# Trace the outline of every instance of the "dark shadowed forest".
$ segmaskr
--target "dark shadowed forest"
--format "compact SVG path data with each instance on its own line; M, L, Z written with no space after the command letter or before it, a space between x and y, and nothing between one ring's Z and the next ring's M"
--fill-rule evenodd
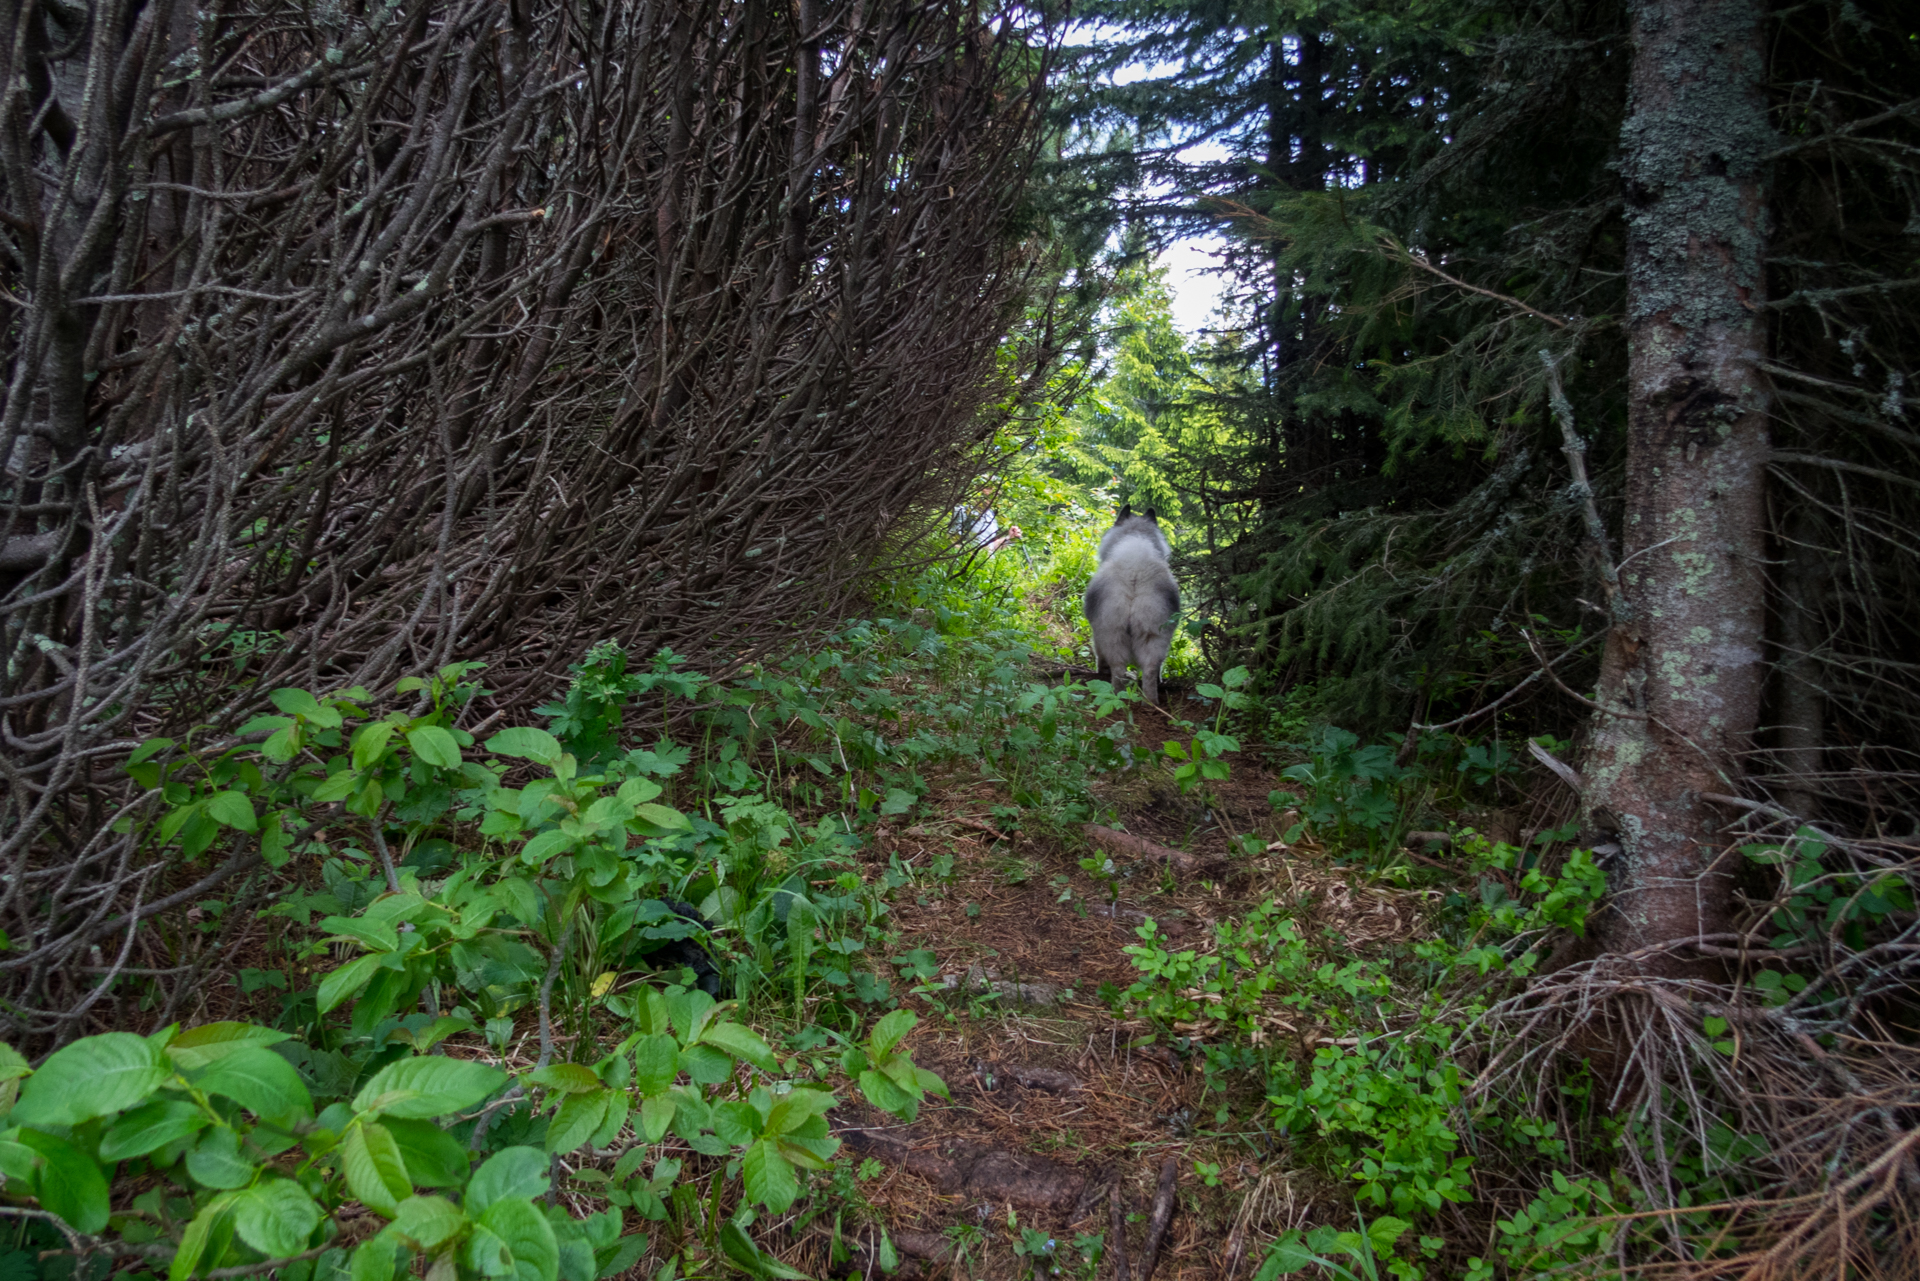
M1920 13L1898 4L1740 0L1091 0L1080 6L964 0L0 0L0 647L0 1281L819 1278L1851 1281L1920 1275L1920 390ZM1180 591L1140 626L1168 653L1155 702L1099 632L1117 513L1158 526ZM1212 319L1181 328L1162 251L1197 237L1216 247Z

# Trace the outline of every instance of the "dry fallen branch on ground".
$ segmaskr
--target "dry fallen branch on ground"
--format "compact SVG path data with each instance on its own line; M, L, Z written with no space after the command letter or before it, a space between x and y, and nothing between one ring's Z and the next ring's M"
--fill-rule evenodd
M1082 830L1092 844L1119 859L1166 864L1185 876L1220 876L1230 867L1224 859L1175 849L1144 838L1099 825L1085 824Z

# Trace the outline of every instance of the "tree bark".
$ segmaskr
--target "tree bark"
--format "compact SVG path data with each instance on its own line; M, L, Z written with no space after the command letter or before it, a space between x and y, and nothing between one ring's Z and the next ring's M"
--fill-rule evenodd
M1593 828L1615 833L1623 853L1599 942L1610 951L1627 951L1726 929L1730 908L1730 868L1723 860L1722 817L1702 794L1734 791L1759 718L1764 680L1763 498L1769 393L1762 376L1766 163L1771 144L1764 93L1763 6L1755 0L1639 0L1631 7L1634 60L1622 151L1628 221L1629 435L1620 594L1604 655L1585 800ZM1670 954L1654 967L1678 973L1685 965Z

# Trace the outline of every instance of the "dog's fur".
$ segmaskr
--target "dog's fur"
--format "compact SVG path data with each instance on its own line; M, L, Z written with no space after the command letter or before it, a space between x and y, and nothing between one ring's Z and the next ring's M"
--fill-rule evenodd
M1170 550L1151 507L1144 515L1132 515L1130 505L1122 507L1115 524L1102 539L1098 554L1099 566L1084 594L1083 611L1092 628L1096 670L1118 690L1125 684L1130 661L1140 669L1143 694L1149 702L1158 703L1160 672L1171 646L1172 620L1180 605L1179 587L1168 565Z

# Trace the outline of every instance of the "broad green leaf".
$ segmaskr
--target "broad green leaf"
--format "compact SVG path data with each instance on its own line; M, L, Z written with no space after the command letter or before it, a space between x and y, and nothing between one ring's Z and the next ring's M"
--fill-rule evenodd
M546 731L529 727L513 727L504 730L490 738L484 748L491 754L530 760L540 764L551 765L557 762L562 754L562 749L558 741Z
M944 1080L934 1072L915 1066L914 1075L920 1088L941 1098L950 1100L951 1096Z
M641 827L645 834L655 836L666 836L681 832L691 831L691 820L679 811L654 803L644 803L635 807L635 815L632 822Z
M202 814L203 807L200 802L176 807L164 816L158 828L158 836L163 843L170 842L177 836L185 825Z
M599 1127L589 1139L588 1144L591 1148L600 1149L611 1147L628 1120L631 1108L631 1096L623 1089L610 1089L607 1093L607 1101L603 1118Z
M1255 1276L1255 1281L1270 1281L1279 1276L1292 1274L1312 1265L1326 1263L1301 1238L1298 1229L1289 1231L1270 1246L1265 1260Z
M549 1126L546 1138L547 1151L556 1155L571 1152L585 1144L599 1128L605 1116L610 1091L596 1089L593 1093L567 1095L563 1098Z
M75 1125L137 1105L167 1080L170 1074L159 1051L145 1038L128 1032L110 1032L81 1039L55 1052L22 1086L21 1097L12 1114L12 1123L32 1126Z
M20 1080L31 1073L33 1069L27 1059L9 1045L0 1041L0 1114L4 1114L13 1107L18 1097Z
M181 1243L169 1266L169 1281L183 1281L198 1271L204 1258L215 1260L224 1252L233 1231L231 1211L232 1194L215 1197L209 1201L191 1221L183 1234Z
M284 866L290 860L292 852L284 820L290 815L288 811L275 811L263 821L260 832L260 849L263 861L271 868L276 869Z
M286 1124L313 1116L312 1100L305 1085L289 1062L271 1049L256 1045L244 1045L220 1058L191 1080L202 1091L231 1098L260 1118L280 1124Z
M612 1182L616 1184L624 1183L636 1173L649 1154L648 1149L651 1144L636 1144L629 1147L616 1161L611 1174Z
M550 1225L554 1228L558 1253L558 1274L562 1281L594 1281L598 1275L593 1248L577 1228L578 1221L555 1222L550 1218Z
M480 1103L506 1083L507 1074L495 1067L451 1057L433 1056L398 1060L381 1069L355 1097L353 1105L356 1111L378 1110L403 1119L424 1119L464 1110Z
M311 800L318 803L330 803L344 800L360 786L360 776L352 769L343 769L330 775L317 786L311 796Z
M734 1061L725 1054L715 1048L703 1045L693 1045L681 1052L681 1066L692 1080L701 1085L716 1085L730 1078L734 1071Z
M227 1189L243 1187L252 1181L256 1172L254 1164L240 1154L238 1136L234 1130L223 1128L213 1128L204 1132L193 1148L186 1155L186 1171L197 1181L209 1187Z
M297 724L289 724L273 732L261 745L261 752L268 760L278 764L284 764L291 761L298 755L300 744L300 732Z
M558 1245L551 1226L544 1215L525 1198L515 1197L495 1201L479 1216L478 1224L505 1243L511 1255L516 1281L557 1281L559 1257Z
M155 1099L121 1116L100 1140L99 1155L103 1161L114 1162L148 1154L173 1141L191 1134L209 1124L211 1120L198 1105L182 1100Z
M132 766L141 764L174 745L174 739L160 737L147 740L140 744L128 758L127 765Z
M720 1021L709 1026L700 1034L700 1042L714 1046L741 1060L770 1074L778 1071L778 1063L771 1049L763 1039L743 1025L729 1021Z
M1408 1221L1391 1215L1382 1215L1366 1225L1367 1236L1376 1254L1385 1255L1390 1253L1394 1245L1413 1225Z
M36 1151L42 1159L35 1178L35 1187L41 1207L59 1217L75 1230L85 1234L97 1234L107 1226L110 1208L107 1179L99 1165L78 1147L66 1140L32 1130L19 1130L18 1142Z
M494 884L494 888L506 902L510 911L521 924L530 926L538 923L542 918L544 901L537 890L524 878L516 876L504 878Z
M663 993L649 985L639 989L634 998L634 1020L637 1031L651 1035L666 1034L669 1029L668 1007Z
M651 801L662 793L662 786L647 778L631 778L622 783L616 793L619 800L627 806L632 807Z
M393 1229L428 1252L454 1236L465 1226L466 1219L461 1210L443 1197L414 1195L400 1202L394 1217Z
M465 1205L469 1216L478 1216L495 1202L510 1198L530 1198L544 1194L549 1186L549 1157L533 1147L518 1146L504 1149L490 1157L475 1172L466 1190Z
M633 1047L634 1063L633 1085L644 1097L657 1094L672 1084L679 1070L677 1045L670 1035L657 1034L638 1038Z
M772 1140L763 1138L749 1147L742 1160L742 1173L747 1199L764 1205L771 1214L783 1214L797 1198L799 1191L798 1179L790 1163L780 1153Z
M775 1101L764 1126L764 1132L773 1135L786 1134L800 1127L810 1117L824 1114L834 1106L837 1100L830 1091L796 1088Z
M642 1102L640 1127L642 1136L649 1145L657 1143L663 1138L671 1124L677 1107L676 1101L671 1095L660 1094L646 1097Z
M699 1041L700 1034L711 1020L717 1003L713 997L704 991L696 989L675 991L666 995L665 1001L674 1031L680 1036L683 1046ZM651 1027L650 1031L665 1030Z
M281 688L272 692L270 699L279 710L290 715L296 715L321 728L339 728L343 722L339 710L321 704L308 691L291 688Z
M858 1079L862 1091L870 1102L883 1110L910 1120L917 1113L918 1107L915 1099L882 1073L870 1069L860 1073Z
M387 1117L382 1122L399 1148L412 1184L425 1187L458 1187L466 1182L470 1167L468 1149L445 1130L431 1122Z
M908 1095L917 1097L919 1092L918 1070L909 1057L902 1055L892 1056L879 1070L898 1085Z
M506 1241L484 1226L474 1223L463 1246L462 1255L468 1270L486 1277L504 1277L512 1274L514 1270L513 1254Z
M557 828L532 836L521 849L519 857L525 864L538 866L547 860L572 848L576 843L576 837Z
M803 1137L796 1135L778 1136L775 1140L782 1154L795 1166L811 1170L826 1170L831 1168L831 1162L841 1145L841 1141L830 1137Z
M461 754L457 741L447 729L436 726L422 726L409 731L405 737L416 758L430 765L442 768L457 769L461 763Z
M356 794L345 803L344 808L349 812L371 820L377 815L384 796L383 784L376 778L369 778Z
M235 1230L243 1241L269 1258L284 1258L305 1252L312 1234L322 1221L322 1212L309 1195L298 1183L286 1178L271 1177L236 1193L232 1201Z
M0 1140L0 1173L8 1179L19 1180L31 1187L41 1163L41 1158L35 1150L17 1142L9 1140ZM634 1152L643 1151L635 1147Z
M722 1249L732 1261L755 1277L783 1281L809 1281L806 1275L782 1264L772 1256L760 1251L743 1230L729 1220L721 1226L719 1237Z
M376 952L361 956L324 976L318 985L317 1002L319 1014L326 1014L355 995L374 977L387 953Z
M395 925L392 921L378 916L367 915L358 917L327 916L319 922L319 928L333 934L354 939L371 951L392 951L398 949L399 941Z
M342 1172L353 1195L370 1208L390 1218L401 1199L411 1194L412 1188L399 1147L390 1133L376 1122L363 1122L349 1128L340 1146Z
M351 1257L348 1270L351 1281L392 1281L396 1271L396 1255L400 1243L386 1228L378 1233L359 1245Z
M632 808L614 797L602 796L593 802L582 817L582 822L589 828L595 831L600 831L624 821Z
M876 1060L882 1059L893 1050L918 1022L918 1016L907 1009L895 1009L879 1020L871 1032L869 1040L870 1050Z
M257 831L257 819L251 802L245 794L231 789L214 794L206 803L206 814L225 826L249 833Z
M757 1110L747 1102L735 1100L719 1103L712 1110L712 1127L717 1135L724 1143L734 1146L744 1146L754 1141L760 1134L763 1122Z
M529 1083L564 1093L581 1093L600 1089L602 1084L599 1078L590 1068L575 1063L557 1063L532 1071L524 1079Z
M396 727L391 721L377 721L365 725L355 732L352 739L351 761L354 770L364 772L374 767L383 757Z
M289 715L315 717L323 713L322 707L310 692L302 689L284 687L273 690L269 699L277 709Z
M620 1237L613 1245L595 1250L596 1276L602 1278L614 1277L631 1269L645 1253L649 1243L645 1234L635 1233Z

